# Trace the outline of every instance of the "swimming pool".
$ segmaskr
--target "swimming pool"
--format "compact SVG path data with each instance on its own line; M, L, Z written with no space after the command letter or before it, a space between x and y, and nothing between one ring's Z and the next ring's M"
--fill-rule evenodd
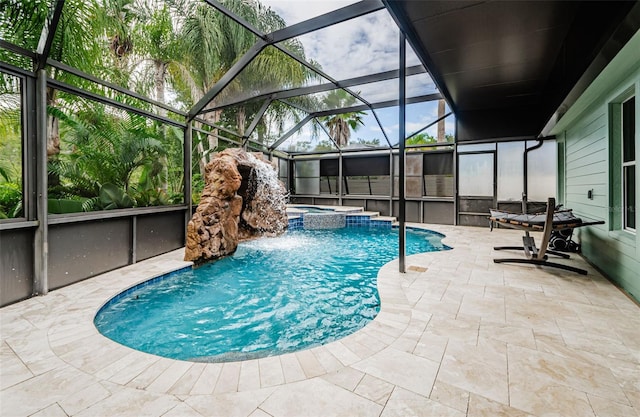
M131 289L109 301L96 315L94 322L100 332L115 341L135 349L169 358L205 362L221 362L263 357L299 350L327 343L344 337L363 327L375 317L379 310L379 299L376 287L376 275L381 266L397 257L397 229L388 229L358 227L332 230L308 230L292 231L276 238L264 238L241 243L234 255L211 264L167 275L155 283ZM441 241L442 235L427 230L407 229L407 254L448 249Z

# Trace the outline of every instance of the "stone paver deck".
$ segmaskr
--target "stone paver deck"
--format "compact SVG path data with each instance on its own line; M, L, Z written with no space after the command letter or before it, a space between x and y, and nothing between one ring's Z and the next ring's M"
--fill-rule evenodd
M181 249L1 309L0 392L0 416L249 416L253 417L322 416L581 416L640 416L640 308L577 255L567 262L588 269L589 276L527 265L493 264L492 259L506 254L492 251L493 245L518 245L521 233L514 231L432 225L428 228L444 233L451 251L415 255L407 258L408 273L400 275L396 261L384 266L377 277L382 303L380 315L365 328L337 342L291 354L241 362L210 364L176 361L135 351L101 336L93 325L94 314L111 296L144 279L184 266Z

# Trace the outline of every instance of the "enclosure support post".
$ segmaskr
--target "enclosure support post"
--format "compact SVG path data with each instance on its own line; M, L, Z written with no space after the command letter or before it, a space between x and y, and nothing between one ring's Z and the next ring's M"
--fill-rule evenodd
M37 70L36 89L36 146L35 153L36 175L36 217L38 224L34 238L34 250L35 254L34 265L34 281L33 289L34 295L45 295L48 291L48 185L47 158L47 113L46 104L47 74L45 69Z
M183 196L184 194L184 202L187 206L187 212L185 216L185 240L186 238L186 226L192 215L192 137L192 121L188 121L186 125L184 133L183 154L184 159L183 162L183 169L184 177L183 181L184 185Z
M399 200L399 271L402 273L406 272L406 223L405 178L405 138L406 134L405 130L405 121L406 117L405 113L406 83L406 42L404 33L400 32L399 47L399 167L399 184L398 188Z
M339 150L339 158L338 163L339 161L338 170L338 196L339 200L338 205L342 207L343 199L343 155L341 150Z

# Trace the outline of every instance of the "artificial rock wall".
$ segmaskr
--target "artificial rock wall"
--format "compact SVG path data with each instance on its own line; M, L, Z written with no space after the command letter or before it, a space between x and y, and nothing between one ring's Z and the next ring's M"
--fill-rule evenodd
M274 166L259 153L248 153L239 148L229 148L215 155L205 168L205 184L200 203L188 224L185 251L185 260L193 261L196 265L234 253L237 248L238 242L260 236L273 236L281 234L286 230L288 223L286 211L286 190L279 180Z

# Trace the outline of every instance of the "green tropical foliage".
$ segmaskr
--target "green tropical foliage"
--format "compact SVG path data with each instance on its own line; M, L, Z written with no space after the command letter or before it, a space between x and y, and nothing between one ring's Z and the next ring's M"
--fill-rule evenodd
M20 88L19 78L0 73L0 218L10 218L22 216L22 164L21 131Z
M191 109L257 41L257 37L204 2L191 0L66 0L54 38L49 58L111 83L183 110ZM48 135L47 142L50 207L52 213L181 203L184 189L183 156L183 130L148 118L66 93L49 86L46 94ZM14 87L19 79L0 72L0 217L22 215L22 164L21 94ZM267 47L216 97L216 102L282 88L303 85L316 74L275 48ZM236 141L241 140L246 128L260 108L261 102L203 113L204 121L238 133L237 138L221 130L196 123L196 127L209 130L211 134L194 134L194 195L197 199L202 170L210 155L226 146L218 137L225 135ZM0 39L35 52L54 3L50 0L6 0L0 14ZM49 65L45 67L49 77L122 103L180 121L185 119L162 108L74 75ZM263 32L268 33L287 26L282 18L258 1L220 0L224 6ZM266 111L272 127L261 121L256 130L259 140L267 140L267 131L284 119L301 117L294 108L275 103ZM0 47L0 61L29 70L34 66L30 59ZM282 44L288 51L304 58L303 46L296 40L287 40ZM10 91L7 87L7 79L14 83Z

